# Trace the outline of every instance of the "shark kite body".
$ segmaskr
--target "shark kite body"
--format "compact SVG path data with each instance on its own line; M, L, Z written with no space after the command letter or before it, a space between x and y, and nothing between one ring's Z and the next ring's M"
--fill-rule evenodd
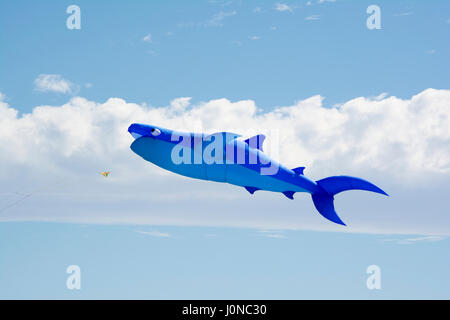
M251 194L259 190L264 190L282 193L291 200L296 192L303 192L310 193L315 206L319 213L327 219L341 225L346 225L335 212L333 200L335 194L348 190L365 190L387 195L384 191L373 184L362 179L348 176L336 176L314 181L304 176L304 167L290 169L270 158L263 151L262 146L265 138L263 134L244 140L237 139L240 135L228 132L221 132L209 135L199 133L179 132L155 126L134 123L127 129L135 139L130 147L133 151L144 159L172 172L188 177L219 182L224 182L243 187Z

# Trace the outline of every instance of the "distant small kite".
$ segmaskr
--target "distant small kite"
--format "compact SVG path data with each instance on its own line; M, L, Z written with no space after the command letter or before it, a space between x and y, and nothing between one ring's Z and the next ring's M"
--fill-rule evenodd
M100 174L104 176L105 178L108 177L111 172L101 172Z

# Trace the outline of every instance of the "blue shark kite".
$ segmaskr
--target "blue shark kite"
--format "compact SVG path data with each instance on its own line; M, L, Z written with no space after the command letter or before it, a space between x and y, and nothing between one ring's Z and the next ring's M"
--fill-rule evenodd
M384 191L373 184L360 178L345 176L333 176L315 182L304 176L304 167L290 169L269 158L263 151L262 147L265 137L264 135L258 135L245 140L239 140L240 135L228 132L221 132L209 135L198 133L180 132L149 125L134 123L128 129L129 133L135 138L130 148L137 154L146 160L169 171L188 177L219 182L224 182L243 187L251 194L258 190L264 190L282 193L291 200L296 192L306 192L311 194L315 207L322 216L329 220L338 224L345 225L334 210L334 195L347 190L364 190L387 195Z

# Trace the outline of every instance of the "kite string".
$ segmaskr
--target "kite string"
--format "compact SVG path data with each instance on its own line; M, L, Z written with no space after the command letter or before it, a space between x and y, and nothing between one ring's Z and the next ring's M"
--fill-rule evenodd
M0 209L0 214L3 213L9 209L19 204L23 201L32 196L43 191L43 190L48 189L48 185L47 187L40 187L29 193L15 192L14 193L22 197L11 203L1 208ZM67 184L67 181L63 181L57 183L51 186L54 187L59 186L65 183Z

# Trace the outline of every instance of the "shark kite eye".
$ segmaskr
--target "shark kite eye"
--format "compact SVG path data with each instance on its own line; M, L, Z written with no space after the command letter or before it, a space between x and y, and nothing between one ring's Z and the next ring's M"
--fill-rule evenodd
M151 130L151 134L154 136L157 136L161 134L161 131L160 130L156 128L152 128Z

